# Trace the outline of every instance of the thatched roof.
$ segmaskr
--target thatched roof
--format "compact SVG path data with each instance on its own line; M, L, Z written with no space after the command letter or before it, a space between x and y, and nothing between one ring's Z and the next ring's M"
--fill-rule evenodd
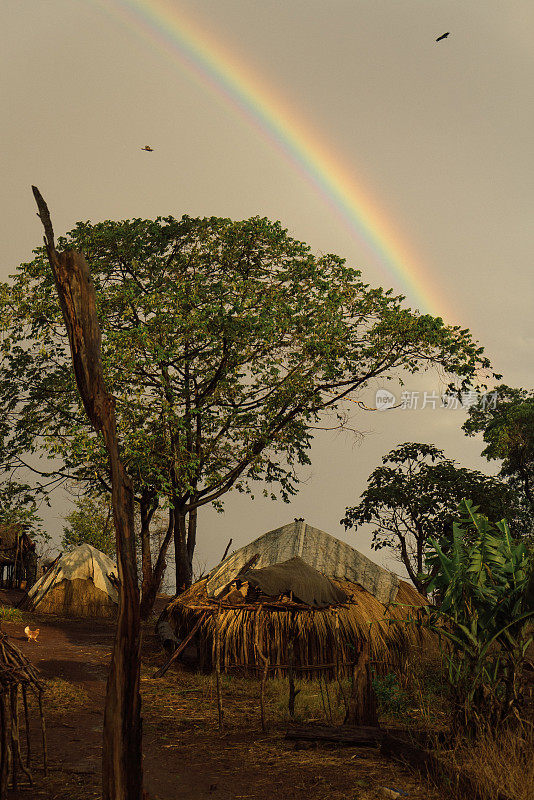
M258 568L281 563L297 556L326 577L340 581L345 581L362 586L382 603L388 603L394 601L399 585L399 578L372 561L344 542L320 530L309 525L302 519L268 532L230 555L210 573L207 584L207 596L217 598L225 588L254 555L259 555L253 567Z
M220 631L222 668L228 670L236 667L252 672L263 669L265 655L268 659L273 674L284 674L288 667L288 642L292 639L296 669L308 675L320 672L333 677L336 663L348 673L363 640L369 640L372 659L394 665L412 646L421 644L421 637L414 626L404 624L403 620L427 602L413 587L327 534L297 522L267 534L231 556L214 569L211 574L171 601L161 618L170 622L177 637L183 640L199 622L196 638L201 667L212 666L216 629ZM329 579L335 590L328 605L320 607L302 601L298 594L289 595L283 579L277 584L281 591L278 597L272 596L281 570L274 570L271 576L264 561L294 552L295 548L303 554L302 559L309 568L309 559L323 565L322 577ZM335 577L331 573L357 575L374 591L365 587L358 581ZM252 555L258 555L259 569L246 569ZM268 580L254 580L254 573L268 575ZM314 552L311 548L313 542L319 549Z
M0 524L0 565L13 563L17 553L17 546L19 555L35 548L35 545L27 534L23 530L21 526L16 524L6 525Z

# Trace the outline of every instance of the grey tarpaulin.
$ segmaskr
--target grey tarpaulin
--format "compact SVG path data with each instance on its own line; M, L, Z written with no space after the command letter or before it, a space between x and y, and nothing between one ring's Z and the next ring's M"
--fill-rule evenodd
M260 556L253 566L256 569L281 563L297 556L327 577L359 584L382 603L386 604L395 600L400 579L345 543L328 534L301 521L296 521L267 533L230 555L210 573L206 588L208 596L217 598L220 593L236 576L241 569L256 553Z
M282 563L258 569L251 569L240 575L240 580L258 589L264 594L275 597L292 592L293 599L314 607L322 607L347 602L349 597L329 579L298 557L295 557Z

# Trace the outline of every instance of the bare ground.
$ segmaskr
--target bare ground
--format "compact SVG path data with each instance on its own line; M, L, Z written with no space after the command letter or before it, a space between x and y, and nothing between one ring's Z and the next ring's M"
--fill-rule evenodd
M172 669L161 679L152 679L152 673L166 658L153 636L153 620L144 630L142 678L145 786L151 800L324 800L378 800L387 796L383 789L394 788L412 800L440 800L443 796L407 769L382 758L375 748L337 748L297 749L283 738L287 725L279 697L268 695L268 732L261 732L257 683L239 678L224 681L225 731L218 731L216 702L211 677L196 675L182 668ZM74 620L25 613L22 622L2 622L2 627L26 656L37 666L47 684L46 711L50 775L45 779L39 765L38 730L34 728L34 786L9 792L10 800L74 800L100 797L102 723L106 676L114 633L112 623ZM41 628L37 643L25 640L24 625ZM7 606L14 596L0 592L0 603Z

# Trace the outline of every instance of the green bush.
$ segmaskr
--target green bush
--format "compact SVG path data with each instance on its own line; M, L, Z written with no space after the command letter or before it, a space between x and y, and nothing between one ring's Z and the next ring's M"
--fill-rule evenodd
M21 622L23 618L22 613L19 609L7 606L0 606L0 620L10 622Z
M407 694L399 685L397 677L394 673L390 673L382 677L377 676L375 672L371 681L377 697L380 711L396 715L406 712L408 702L408 698Z

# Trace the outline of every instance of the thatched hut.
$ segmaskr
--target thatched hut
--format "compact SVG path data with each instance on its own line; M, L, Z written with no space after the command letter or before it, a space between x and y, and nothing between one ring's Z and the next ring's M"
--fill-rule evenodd
M364 640L369 640L371 659L386 668L397 664L410 648L422 643L415 626L398 623L427 602L414 588L343 542L297 519L290 524L269 532L229 556L205 578L171 601L160 620L169 624L177 638L183 641L195 630L199 665L208 670L213 664L217 631L219 636L221 669L252 673L264 669L267 658L271 675L284 675L291 659L294 669L309 678L320 673L333 677L337 671L350 672Z
M118 590L117 567L109 557L89 544L82 544L54 561L49 569L30 590L19 606L23 609L72 617L115 617L118 607Z
M15 524L5 525L0 523L0 586L11 588L28 588L35 582L37 569L37 558L35 550L35 544L24 530L21 525Z

